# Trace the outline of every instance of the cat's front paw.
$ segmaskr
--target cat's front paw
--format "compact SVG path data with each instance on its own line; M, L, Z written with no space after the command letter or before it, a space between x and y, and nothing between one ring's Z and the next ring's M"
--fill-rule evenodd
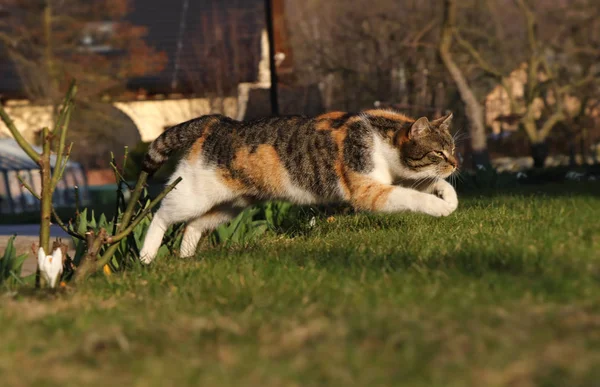
M452 207L452 211L456 210L458 206L458 198L455 189L449 184L439 186L434 189L433 194L437 197L448 203Z
M151 263L154 259L154 256L153 256L142 251L140 254L140 260L143 264L147 265Z
M450 202L433 195L429 195L423 206L422 211L423 212L429 215L437 217L446 216L450 215L456 209L456 205Z

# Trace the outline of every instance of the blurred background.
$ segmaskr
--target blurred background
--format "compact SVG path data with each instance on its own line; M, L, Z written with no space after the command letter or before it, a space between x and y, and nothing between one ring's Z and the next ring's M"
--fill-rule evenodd
M0 0L0 100L27 140L36 141L43 126L52 126L59 102L72 78L79 83L78 104L71 122L70 141L74 141L70 182L64 182L64 202L72 201L68 188L74 185L85 187L84 196L114 188L114 174L109 167L111 150L119 160L125 145L131 147L129 178L134 179L146 146L168 127L203 114L222 113L241 120L274 114L316 114L331 110L355 111L375 107L393 107L412 116L438 116L453 111L463 170L492 169L516 174L539 168L577 168L573 178L597 167L600 143L600 2L596 0L163 0ZM13 150L6 128L0 122L0 205L4 214L25 212L35 204L16 180L17 173L34 171L35 166L25 165Z

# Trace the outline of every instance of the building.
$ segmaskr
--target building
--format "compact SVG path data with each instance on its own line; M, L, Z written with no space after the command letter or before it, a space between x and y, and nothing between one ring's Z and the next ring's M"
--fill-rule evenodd
M270 114L269 94L270 74L265 26L264 0L133 0L133 10L126 16L130 23L148 28L145 43L166 54L169 62L160 73L127 79L125 93L105 96L115 111L109 114L119 115L119 131L137 130L136 136L128 136L124 144L133 145L134 140L151 141L170 126L204 114L221 113L237 119L243 119ZM287 41L287 34L282 0L275 0L274 10L277 57L283 81L280 102L283 114L296 113L316 114L321 110L320 95L316 86L298 87L289 84L293 79L292 53ZM35 105L25 98L17 71L4 54L0 56L0 96L6 109L27 140L34 141L37 133L43 126L51 126L52 111L49 106ZM112 48L102 40L103 34L110 34L115 23L98 21L90 24L82 31L82 45L89 50L109 54ZM0 136L8 133L0 121ZM3 17L11 17L5 6ZM119 148L119 144L111 144L111 149ZM0 53L4 48L0 43Z

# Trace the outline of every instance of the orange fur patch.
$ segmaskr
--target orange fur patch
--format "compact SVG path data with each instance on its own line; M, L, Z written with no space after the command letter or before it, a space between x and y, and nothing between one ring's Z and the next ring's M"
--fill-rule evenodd
M354 206L359 209L376 211L382 208L385 204L391 192L394 188L390 186L378 183L369 178L359 174L351 172L347 176L349 187L352 193L351 197L351 201Z
M316 117L316 123L315 127L317 131L328 130L336 130L331 127L332 121L342 117L347 113L341 112L336 111L327 113L326 113Z
M390 110L380 109L371 109L364 112L370 116L381 117L392 120L404 122L414 122L415 120L401 113L395 112Z
M408 141L409 141L408 133L410 129L411 128L407 128L403 130L402 131L402 132L397 134L397 136L395 139L396 146L400 147L403 144Z
M233 178L230 171L224 168L218 168L216 172L221 182L231 189L232 191L237 192L246 193L247 189L246 185L241 181L237 179Z
M205 141L206 137L207 136L203 135L195 141L190 150L188 154L187 160L191 162L196 161L199 157L202 151L204 141Z
M334 130L331 125L331 120L320 120L319 122L318 120L315 126L315 129L318 131Z
M317 120L321 120L338 119L345 115L346 113L338 111L335 111L331 112L325 113L316 117Z
M276 151L271 145L259 145L255 152L251 153L246 146L237 151L232 165L235 170L241 173L249 180L253 182L255 186L265 190L271 194L276 194L281 192L284 178L285 170Z
M346 138L347 134L347 129L344 125L340 128L332 131L331 135L334 141L337 146L338 152L334 165L336 174L338 178L344 199L350 198L350 189L346 180L345 172L344 155L344 142Z
M363 118L359 116L353 116L345 124L345 125L331 132L332 137L338 148L338 154L335 163L335 171L339 181L343 196L345 200L351 200L353 189L351 181L347 175L344 157L344 149L345 145L344 142L347 136L348 126L353 123L358 122L363 120Z
M187 159L188 161L193 162L197 160L200 156L202 152L204 142L210 133L212 126L218 122L218 118L213 118L207 124L202 134L194 143L190 149Z

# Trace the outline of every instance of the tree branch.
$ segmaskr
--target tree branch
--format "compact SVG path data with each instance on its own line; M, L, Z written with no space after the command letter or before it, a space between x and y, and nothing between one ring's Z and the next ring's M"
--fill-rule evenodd
M547 137L549 133L556 124L565 119L565 115L562 109L560 109L556 112L546 120L539 131L538 136L538 138L543 139Z
M85 237L69 229L62 220L54 208L52 206L52 214L54 219L61 229L73 237L81 240L85 240ZM37 194L29 184L27 184L21 176L17 174L17 178L26 189L37 199L41 202L41 196Z
M463 39L458 30L459 29L454 28L454 37L459 45L465 49L477 63L482 70L490 76L496 79L501 80L504 75L483 58L473 45L464 39Z
M531 109L532 103L536 96L536 91L538 87L537 71L539 63L536 20L534 15L527 5L524 0L515 0L519 8L522 12L526 22L528 40L530 49L530 56L528 72L527 89L527 108Z
M60 130L59 144L57 150L54 171L51 182L53 191L62 175L64 168L62 165L63 156L66 136L70 120L70 117L73 106L72 100L74 95L76 92L76 85L73 81L64 99L63 105L53 132Z
M0 117L9 130L12 135L19 145L31 159L39 165L40 163L40 155L33 148L24 138L18 130L10 117L6 112L0 103Z
M481 104L476 97L467 80L453 58L450 50L454 33L456 21L456 0L445 0L444 9L445 14L439 46L439 53L446 68L452 77L459 91L461 98L466 106L467 116L471 125L471 144L474 151L479 152L483 152L487 149L483 111Z
M596 73L589 73L589 74L582 78L568 85L562 86L564 87L559 88L559 91L563 93L567 93L573 90L591 83L597 82L600 83L600 74Z

